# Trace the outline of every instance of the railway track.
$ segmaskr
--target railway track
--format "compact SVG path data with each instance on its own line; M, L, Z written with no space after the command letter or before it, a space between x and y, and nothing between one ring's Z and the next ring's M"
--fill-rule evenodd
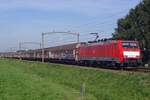
M91 66L81 65L77 65L79 66L83 68L83 67L86 68L94 68L98 70L100 69L104 69L108 70L106 69L111 70L124 71L136 72L149 73L150 73L150 67L146 68L147 67L132 67L122 68L110 67L106 66L108 67L104 66L106 67L102 66L104 67L95 66ZM58 63L60 64L73 65L77 66L75 65L77 64L64 63ZM55 64L56 64L56 63L55 62Z
M125 70L129 71L138 72L150 73L150 68L142 67L138 67L134 68L126 68Z

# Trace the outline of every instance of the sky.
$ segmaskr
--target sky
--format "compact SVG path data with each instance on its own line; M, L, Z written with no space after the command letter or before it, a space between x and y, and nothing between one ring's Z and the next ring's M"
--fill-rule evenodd
M0 52L17 50L19 42L41 42L41 33L43 32L47 32L58 31L65 32L69 31L75 33L80 33L80 41L86 41L93 40L94 36L90 35L89 33L95 32L99 33L100 38L109 38L114 31L114 30L117 26L117 20L124 17L126 15L127 15L130 9L135 7L141 0L0 0ZM51 46L60 45L64 43L74 42L76 41L76 37L71 35L63 34L57 33L59 34L48 35L50 36L45 36L45 47ZM24 48L33 49L31 48L37 47L30 44L26 44L25 43Z

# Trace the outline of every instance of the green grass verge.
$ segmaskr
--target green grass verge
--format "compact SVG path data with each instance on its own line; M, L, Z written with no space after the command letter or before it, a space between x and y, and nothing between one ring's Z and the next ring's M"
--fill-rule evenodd
M69 67L64 65L54 64L49 64L37 62L20 61L16 60L0 59L0 100L81 100L80 89L82 83L85 83L85 89L84 100L150 100L150 74L142 74L138 73L134 74L122 72L107 71L90 69L86 69L74 67Z

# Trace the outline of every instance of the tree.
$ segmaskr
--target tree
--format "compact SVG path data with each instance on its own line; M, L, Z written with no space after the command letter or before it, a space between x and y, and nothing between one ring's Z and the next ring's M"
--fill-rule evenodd
M123 18L118 20L118 25L116 29L115 30L115 34L113 34L113 38L116 39L120 38L126 40L138 40L140 42L140 46L143 48L150 49L150 0L144 0L139 4L135 7L136 8L130 10L128 14Z

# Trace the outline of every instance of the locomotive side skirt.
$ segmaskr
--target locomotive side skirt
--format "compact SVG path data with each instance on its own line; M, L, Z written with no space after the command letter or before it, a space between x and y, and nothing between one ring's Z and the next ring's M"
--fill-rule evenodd
M110 61L119 62L119 59L118 58L106 57L82 57L78 60L84 60L82 61L86 60L93 61L98 61L96 62L101 61Z

